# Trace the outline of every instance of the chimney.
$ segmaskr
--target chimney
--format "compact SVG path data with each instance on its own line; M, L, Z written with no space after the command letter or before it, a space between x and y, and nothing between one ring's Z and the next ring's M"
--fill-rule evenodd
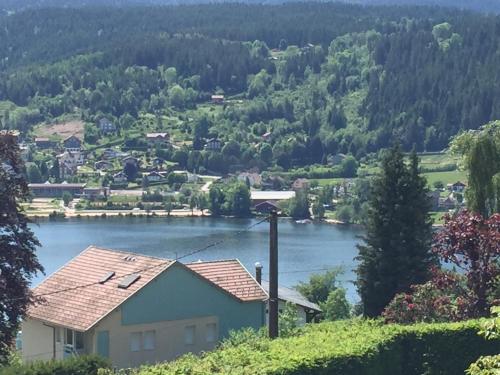
M261 284L262 278L262 270L263 266L258 262L256 262L255 265L255 271L256 281L260 284Z

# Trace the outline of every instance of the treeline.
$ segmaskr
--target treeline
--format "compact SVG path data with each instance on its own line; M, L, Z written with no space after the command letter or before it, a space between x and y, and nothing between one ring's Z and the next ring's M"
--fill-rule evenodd
M288 3L290 4L272 5L221 4L154 7L90 7L79 9L33 9L0 17L0 69L12 68L21 65L36 64L55 61L81 53L117 49L132 37L142 39L163 34L201 34L214 38L241 41L263 40L270 48L279 47L280 41L301 46L310 43L328 45L335 37L352 32L359 32L375 28L391 28L391 22L399 21L403 17L432 18L438 21L450 16L450 11L426 8L399 7L387 8L367 7L327 3Z

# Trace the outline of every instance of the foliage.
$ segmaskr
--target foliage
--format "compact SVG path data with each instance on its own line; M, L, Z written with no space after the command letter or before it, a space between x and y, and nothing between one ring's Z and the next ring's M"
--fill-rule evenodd
M469 375L497 375L500 371L500 354L493 356L487 356L479 358L476 362L471 365L466 372ZM482 328L479 334L489 340L500 340L500 307L493 307L491 311L493 316L491 319L482 323Z
M396 294L409 291L411 286L428 281L430 267L435 260L430 248L432 235L429 201L425 178L420 176L418 170L418 159L413 152L408 166L405 162L404 156L398 146L394 146L383 158L381 172L373 182L366 228L367 232L363 239L364 244L358 245L359 253L357 258L360 262L357 271L358 278L356 282L363 306L363 311L366 316L374 317L379 315Z
M331 321L344 319L348 319L351 315L351 307L346 297L346 290L342 288L338 288L330 292L326 301L320 304L322 311L322 315L325 320L331 320Z
M454 272L448 271L435 270L432 279L424 284L413 285L410 292L397 294L384 310L382 315L387 323L395 323L410 324L418 322L445 322L465 320L475 316L475 310L470 308L470 301L469 291L466 285L464 277Z
M288 204L287 211L288 215L295 219L305 219L310 217L308 193L302 190L296 192L296 196L290 199Z
M40 245L33 232L28 226L29 222L18 203L29 198L29 190L22 171L24 166L20 156L20 151L15 137L8 134L0 134L0 141L0 275L0 363L5 361L8 354L7 350L14 340L20 321L26 313L28 305L32 302L32 295L29 288L32 278L39 272L43 272L43 268L36 257L36 247Z
M298 324L299 318L297 308L297 306L291 302L287 302L284 309L279 314L278 324L279 326L279 337L285 338L286 337L290 337L298 333Z
M500 272L500 214L494 214L487 220L480 215L463 211L454 216L446 215L444 227L436 235L433 250L443 262L452 264L461 269L467 280L467 286L471 293L471 306L480 317L488 314L490 302L488 297L494 293Z
M474 321L448 324L423 324L411 326L386 325L370 321L355 320L314 324L306 326L300 335L276 340L262 339L252 339L251 344L243 343L239 345L223 347L219 350L197 357L190 355L183 357L174 362L145 367L137 371L139 375L168 374L229 374L233 375L254 374L279 374L283 375L302 374L346 374L373 375L377 374L408 375L434 374L453 375L463 373L470 363L480 356L494 353L498 346L498 342L488 341L477 335L478 323Z
M100 357L94 356L80 356L63 360L53 361L38 361L27 364L15 365L8 367L0 368L0 373L3 375L65 375L97 375L103 373L98 371L101 369L110 369L111 367L108 361Z
M319 304L327 301L331 293L342 288L340 288L338 279L342 272L341 268L333 268L321 274L312 274L308 282L301 282L294 288L310 301Z
M73 198L72 194L70 192L66 191L64 191L62 195L62 199L65 207L66 206L67 207Z

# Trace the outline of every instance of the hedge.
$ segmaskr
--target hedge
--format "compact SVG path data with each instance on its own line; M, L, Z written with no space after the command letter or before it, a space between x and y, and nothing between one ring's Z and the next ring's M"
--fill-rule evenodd
M463 374L470 364L483 355L499 354L500 350L500 341L487 341L478 335L479 321L443 324L422 324L410 326L388 325L372 321L346 321L309 325L300 336L271 341L266 339L255 340L236 346L229 346L198 357L192 355L184 356L174 362L144 367L136 372L141 375L164 375L239 374L322 375L330 374L369 375L452 375Z
M42 361L38 361L22 365L14 365L10 367L0 367L0 375L97 375L99 369L111 368L111 367L108 361L97 356L80 356L62 360Z

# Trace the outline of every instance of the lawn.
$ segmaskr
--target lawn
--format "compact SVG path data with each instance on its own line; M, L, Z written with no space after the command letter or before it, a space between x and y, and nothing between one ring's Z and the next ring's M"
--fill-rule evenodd
M347 179L343 178L327 178L323 179L317 179L311 180L311 182L313 181L317 182L319 186L321 186L334 185L341 184Z
M467 173L464 171L460 171L456 170L454 171L440 172L436 172L422 173L427 179L429 186L433 187L433 184L437 181L441 181L446 186L447 184L454 183L458 181L467 182Z

